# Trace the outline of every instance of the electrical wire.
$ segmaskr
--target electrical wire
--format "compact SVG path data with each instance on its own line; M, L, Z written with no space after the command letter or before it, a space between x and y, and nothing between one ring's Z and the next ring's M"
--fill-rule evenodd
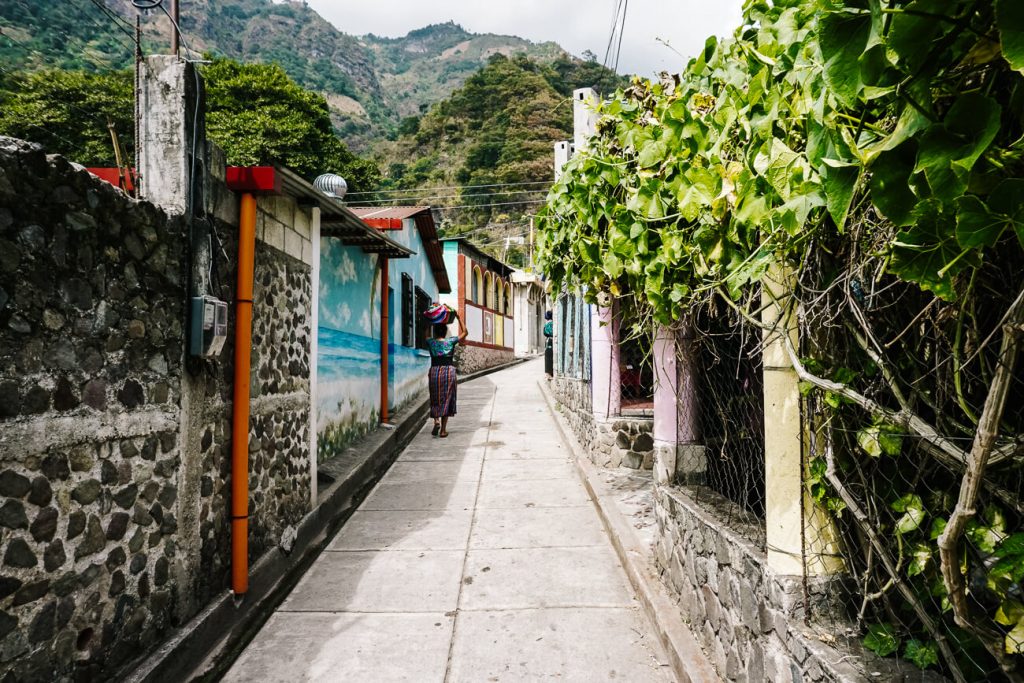
M391 193L413 193L427 191L433 192L438 191L488 188L497 187L504 187L534 185L552 185L551 181L526 181L522 182L501 183L491 184L467 185L441 187L414 188L372 191L353 192L346 195L348 197L359 195Z
M546 203L546 199L538 199L536 200L526 200L515 202L475 205L461 205L439 206L431 206L431 210L455 210L478 209L505 206L520 206L528 204ZM379 208L377 207L366 207L369 208Z
M626 18L628 11L628 4L629 0L623 0L623 9L620 27L619 30L619 35L618 44L616 50L613 72L618 73L619 58L620 58Z
M414 204L420 202L428 202L432 200L448 199L489 198L502 198L508 195L531 194L546 193L547 189L540 189L536 190L527 190L503 192L498 192L474 194L457 194L430 196L424 197L416 195L409 197L388 198L376 199L363 199L364 202L384 203L403 202L410 202Z
M126 50L129 54L134 55L134 36L119 25L114 26L119 30L127 34L132 42L130 46L118 37L116 35L110 34L110 38ZM91 23L102 31L108 31L110 27L100 23L90 12L84 12L85 15Z
M112 12L101 0L88 0L105 15L112 20L116 28L127 35L134 46L135 38L133 27L129 24L121 17ZM93 17L89 15L91 19Z

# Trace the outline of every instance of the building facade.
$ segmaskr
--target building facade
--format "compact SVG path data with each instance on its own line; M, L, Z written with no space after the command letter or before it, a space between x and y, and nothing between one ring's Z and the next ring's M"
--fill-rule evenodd
M344 239L321 235L317 343L317 451L319 460L329 458L380 423L384 403L390 413L401 409L411 400L426 391L426 377L430 362L425 342L429 332L420 312L451 289L429 207L395 207L386 209L353 209L354 213L385 238L402 247L405 253L386 255L373 246L369 252L359 244L346 243ZM386 290L387 301L384 307L381 296ZM386 355L386 368L381 366Z
M528 357L543 354L545 342L543 334L544 314L547 309L546 295L543 282L537 274L528 270L516 270L511 275L513 298L514 339L514 350L516 357Z
M506 363L514 360L515 328L513 286L511 281L512 269L496 259L485 254L463 238L441 239L447 271L454 275L455 283L450 294L441 296L441 302L455 309L466 326L468 337L456 356L459 371L466 373L474 372Z

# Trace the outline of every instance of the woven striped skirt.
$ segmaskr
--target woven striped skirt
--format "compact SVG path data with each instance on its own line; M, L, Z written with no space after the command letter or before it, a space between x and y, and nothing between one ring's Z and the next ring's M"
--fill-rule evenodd
M456 415L457 379L456 367L450 366L437 366L429 368L428 379L430 402L430 415L433 418L448 417Z

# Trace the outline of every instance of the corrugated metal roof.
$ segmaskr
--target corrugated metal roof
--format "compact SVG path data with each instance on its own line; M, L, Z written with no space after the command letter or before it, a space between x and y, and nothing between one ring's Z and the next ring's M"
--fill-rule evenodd
M413 217L422 212L430 212L430 206L392 206L390 207L349 207L352 212L363 219L403 219Z
M275 167L275 171L280 175L282 188L288 194L303 202L313 203L321 209L321 235L325 237L336 237L347 245L358 246L366 253L375 253L392 258L406 258L414 254L412 250L364 223L361 218L336 198L328 196L304 179L288 169L281 167Z
M443 252L439 242L432 211L429 206L396 206L392 207L349 207L351 211L365 221L372 221L393 219L397 220L414 219L422 241L440 292L445 293L451 293L451 283L444 263Z

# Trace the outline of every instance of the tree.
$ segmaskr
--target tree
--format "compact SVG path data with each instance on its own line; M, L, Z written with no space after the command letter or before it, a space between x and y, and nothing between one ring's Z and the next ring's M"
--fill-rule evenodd
M28 74L8 75L0 81L0 134L26 139L42 144L47 150L60 153L75 161L88 165L113 166L115 157L107 122L113 123L122 143L131 155L134 124L132 74L126 70L99 74L83 71L69 71L58 69L48 69Z
M351 189L372 190L379 182L379 171L371 161L352 155L334 132L325 98L296 84L276 65L247 65L219 58L203 70L207 93L207 136L224 149L229 165L281 164L310 179L323 172L335 172L346 178ZM0 81L0 134L32 140L79 163L92 166L113 166L114 156L106 121L111 120L131 158L134 111L132 73L125 71L98 73L54 69L7 76Z
M244 64L229 59L217 59L203 70L207 88L207 135L225 150L229 163L240 165L252 165L277 162L308 178L327 172L338 173L347 179L351 190L370 190L379 182L379 171L372 162L353 155L334 133L326 100L322 95L304 89L289 78L282 68L276 65Z

